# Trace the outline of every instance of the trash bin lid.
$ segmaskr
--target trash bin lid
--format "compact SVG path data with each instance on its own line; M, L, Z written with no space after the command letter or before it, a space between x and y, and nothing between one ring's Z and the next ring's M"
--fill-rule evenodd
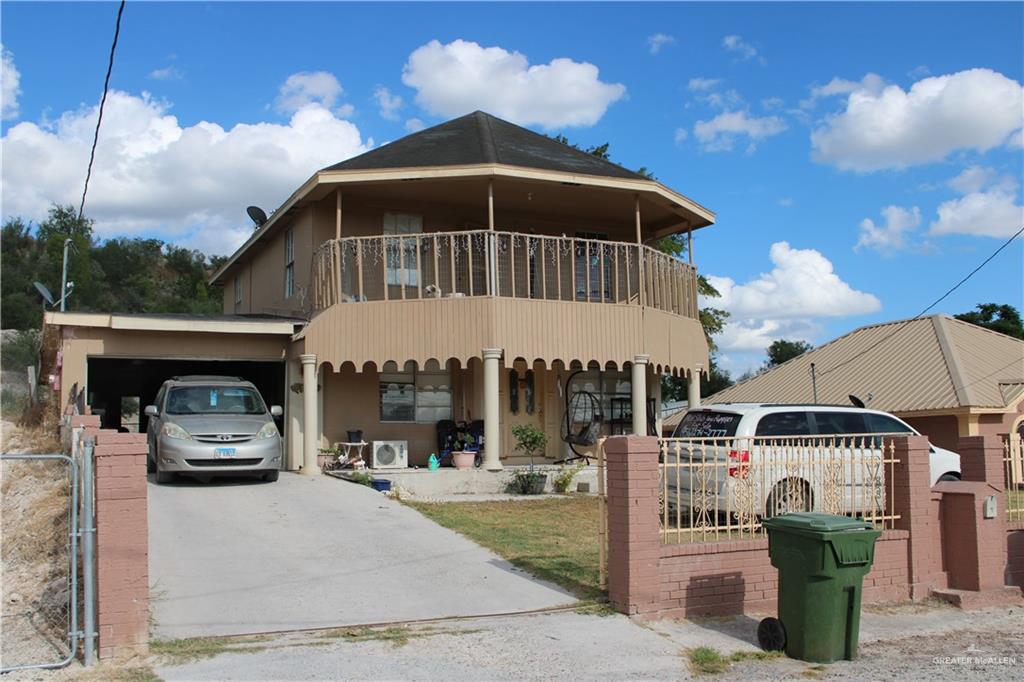
M861 530L874 530L873 525L865 520L845 516L813 512L799 512L785 514L764 520L763 525L771 531L776 530L803 533L822 533L843 532Z

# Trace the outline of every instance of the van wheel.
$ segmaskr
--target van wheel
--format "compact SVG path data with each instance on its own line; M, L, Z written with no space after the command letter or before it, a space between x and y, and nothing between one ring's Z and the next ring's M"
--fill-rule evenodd
M766 519L788 513L812 511L812 497L809 485L805 481L798 479L786 479L776 484L768 497L766 505Z
M147 473L154 473L156 470L155 458L151 457L149 453L147 453L146 466L147 464Z
M937 480L940 482L947 481L962 481L961 476L955 473L945 473Z
M276 482L279 478L279 470L275 470L265 474L262 479L266 482Z
M175 473L167 472L160 471L157 467L155 474L155 482L162 485L172 483L175 477Z

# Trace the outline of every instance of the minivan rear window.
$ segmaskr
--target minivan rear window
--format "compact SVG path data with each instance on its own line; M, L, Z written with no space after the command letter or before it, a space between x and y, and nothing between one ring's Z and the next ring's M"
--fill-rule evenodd
M810 427L806 412L779 412L765 415L760 420L756 428L756 436L780 437L789 436L803 436L810 435Z
M867 432L863 413L831 411L813 412L818 435L832 435L863 434Z
M675 431L674 437L681 438L706 438L729 437L734 436L742 416L740 414L710 411L690 411L685 415Z

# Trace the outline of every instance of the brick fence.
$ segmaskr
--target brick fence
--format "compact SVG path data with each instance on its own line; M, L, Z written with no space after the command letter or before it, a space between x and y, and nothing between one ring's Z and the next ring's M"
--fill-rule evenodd
M864 603L898 601L967 590L981 590L1024 582L1024 524L1007 524L1003 507L1001 446L997 439L976 438L964 443L964 482L944 482L933 489L930 485L928 442L923 436L897 438L892 486L894 512L900 516L893 529L884 531L877 544L874 565L864 581ZM658 516L659 470L657 437L622 436L606 440L608 492L608 582L610 603L619 611L644 618L774 612L776 604L777 573L769 561L767 539L662 544ZM994 493L1000 505L995 518L984 519L984 500ZM994 483L975 479L991 476Z
M126 433L100 429L98 416L76 415L71 418L71 426L79 439L94 439L96 539L96 583L98 650L100 659L145 652L148 646L149 599L146 434Z

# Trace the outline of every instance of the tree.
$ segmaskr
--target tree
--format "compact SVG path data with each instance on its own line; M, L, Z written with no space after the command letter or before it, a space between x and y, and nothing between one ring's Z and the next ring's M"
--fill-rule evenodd
M976 305L977 310L954 315L956 319L967 322L1020 339L1024 339L1024 327L1019 311L1011 305L990 303Z
M765 367L766 369L777 366L812 349L812 345L804 341L792 341L784 339L779 339L772 342L766 350L768 358Z

